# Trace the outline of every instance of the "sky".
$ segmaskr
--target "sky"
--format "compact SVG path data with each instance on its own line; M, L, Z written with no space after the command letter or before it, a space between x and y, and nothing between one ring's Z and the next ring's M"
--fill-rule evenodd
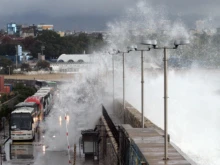
M106 30L107 23L119 18L129 8L136 5L138 1L136 0L67 0L0 0L0 28L5 28L8 22L15 22L19 24L38 24L42 23L49 24L54 24L55 30L65 30L88 31L102 31ZM210 19L215 21L214 26L220 26L220 0L209 0L211 1L203 0L142 0L149 2L149 5L154 8L155 6L155 13L158 6L166 11L168 15L170 20L174 20L179 18L190 28L194 28L196 20L205 19Z

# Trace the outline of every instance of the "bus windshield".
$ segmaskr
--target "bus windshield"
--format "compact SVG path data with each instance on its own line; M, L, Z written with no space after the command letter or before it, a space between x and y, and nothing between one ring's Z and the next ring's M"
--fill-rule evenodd
M24 113L15 113L11 115L11 130L31 130L32 128L32 118L30 114Z

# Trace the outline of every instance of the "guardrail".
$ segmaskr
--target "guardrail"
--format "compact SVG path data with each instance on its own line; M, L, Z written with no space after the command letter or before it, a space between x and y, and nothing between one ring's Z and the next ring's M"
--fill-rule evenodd
M105 119L108 125L108 126L112 133L114 138L115 138L116 143L119 145L119 133L115 125L112 121L107 112L104 106L102 104L102 112Z

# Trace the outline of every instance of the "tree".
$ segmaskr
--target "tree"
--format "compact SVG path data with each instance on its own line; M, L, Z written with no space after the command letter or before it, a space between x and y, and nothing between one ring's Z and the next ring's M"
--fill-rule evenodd
M23 102L27 97L31 96L36 92L35 88L26 86L23 85L25 84L19 83L15 85L13 89L15 91L13 92L19 93L19 96L17 101L19 102Z
M27 37L22 40L22 42L21 42L24 49L28 50L33 46L35 46L33 45L37 42L36 41L32 36L28 37Z
M25 49L30 51L32 56L36 58L39 52L40 54L41 50L41 46L45 46L45 50L43 52L45 54L45 58L48 59L60 56L62 54L80 54L86 51L86 53L92 52L94 49L97 50L101 49L105 44L104 40L103 42L103 37L101 33L99 34L91 35L84 33L80 33L79 35L71 36L60 37L56 32L47 30L43 30L45 31L40 32L36 38L28 37L23 40L22 43Z
M16 50L15 46L17 45L11 44L1 44L0 47L0 55L15 55L16 54Z
M21 71L30 71L31 69L29 64L27 63L22 63L21 66Z
M41 32L40 32L36 39L35 38L35 42L31 45L29 49L31 53L34 57L37 57L37 54L41 52L41 46L45 46L45 48L44 53L46 58L55 57L53 56L58 57L60 55L61 43L61 39L60 35L53 31L45 30Z
M38 61L36 65L38 69L49 69L50 67L50 63L44 60L39 60L41 61Z
M9 68L10 70L10 74L14 73L13 72L13 62L10 60L6 58L2 57L0 57L0 69L1 67L0 72L2 74L9 74Z

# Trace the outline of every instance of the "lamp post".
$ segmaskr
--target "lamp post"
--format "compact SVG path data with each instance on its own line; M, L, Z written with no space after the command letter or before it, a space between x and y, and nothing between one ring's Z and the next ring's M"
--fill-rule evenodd
M129 47L129 50L132 51L132 50L137 51L141 51L141 126L143 129L145 124L144 119L144 59L143 52L146 51L150 51L150 48L146 49L137 49L137 47ZM148 45L153 45L153 46L157 44L158 43L154 40L148 40L146 41Z
M17 58L18 54L18 48L19 47L15 46L16 52L16 56L15 54L16 60L15 58L16 62L16 70L17 68L18 62Z
M139 50L136 48L135 47L135 51L141 51L141 116L142 114L141 119L141 124L143 129L145 124L144 119L144 59L143 52L146 51L150 51L150 48L149 48L146 50Z
M125 123L125 53L128 53L132 50L129 50L125 52L121 51L118 51L118 53L122 53L122 57L123 69L123 104L124 118L124 125Z
M10 68L13 66L7 66L9 69L9 76L10 74Z
M169 49L177 49L179 45L185 45L189 44L189 41L187 40L181 40L179 41L175 41L173 47L165 47L167 46L161 47L157 47L155 43L155 45L153 45L153 49L163 49L164 53L164 60L163 58L164 64L164 160L168 160L169 159L168 156L168 125L167 116L168 118L167 112L168 102L167 104L168 92L167 75L167 54L166 50ZM147 42L142 42L143 45L149 45L149 43Z
M113 81L113 111L114 109L114 97L115 99L114 94L114 85L115 87L114 82L114 54L112 54L112 67Z
M41 55L43 55L43 51L45 50L45 46L43 44L41 47Z
M118 53L114 50L112 51L114 52L108 52L111 56L112 54L112 74L113 78L112 79L113 83L112 81L113 85L113 92L112 90L113 94L112 92L113 102L113 111L114 109L114 98L115 100L114 92L115 94L114 89L115 88L114 81L114 55Z
M1 119L4 131L4 136L3 134L5 140L6 137L5 132L5 125L6 119L7 118L3 117Z

